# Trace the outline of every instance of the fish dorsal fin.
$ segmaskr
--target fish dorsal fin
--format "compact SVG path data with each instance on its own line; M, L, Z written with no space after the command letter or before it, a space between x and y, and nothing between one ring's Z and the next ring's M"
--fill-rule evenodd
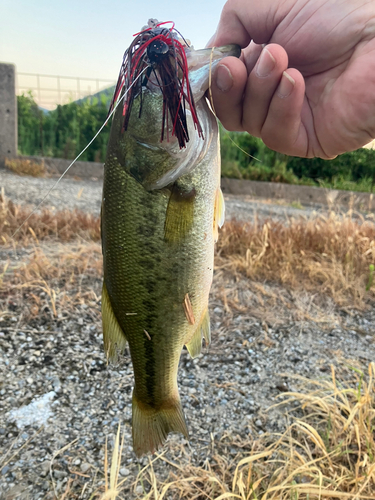
M194 211L195 197L196 193L194 187L189 193L182 189L177 184L173 184L171 193L168 204L166 213L164 237L167 243L177 243L186 237L193 224L194 216Z
M211 340L210 329L210 322L208 309L203 313L202 319L200 323L197 327L192 337L186 345L190 355L193 358L197 357L201 352L202 344L202 337L204 338L207 344L209 344Z
M118 360L118 356L124 349L126 345L126 337L118 322L113 310L105 283L103 283L102 294L102 318L103 334L104 346L107 357L110 361L116 362Z
M220 187L216 191L215 201L213 230L214 234L214 241L217 242L218 238L218 228L221 228L223 226L225 219L225 203L224 199L223 194Z

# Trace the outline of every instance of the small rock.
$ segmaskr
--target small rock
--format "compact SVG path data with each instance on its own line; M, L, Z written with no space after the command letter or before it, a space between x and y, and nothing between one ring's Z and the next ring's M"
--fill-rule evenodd
M49 489L50 485L51 484L47 481L43 481L42 485L42 489L45 491L47 491Z
M3 467L1 471L2 476L3 475L6 475L7 474L9 470L9 465L8 467L7 465Z
M84 473L85 473L90 469L91 465L89 463L85 462L86 463L81 464L80 468L83 474Z
M53 474L56 479L62 479L66 477L67 476L67 472L65 471L55 470Z
M41 468L40 475L42 477L46 477L48 475L50 468L50 462L51 461L47 460L41 464Z
M124 467L122 468L120 468L120 475L124 477L129 475L130 474L130 470Z

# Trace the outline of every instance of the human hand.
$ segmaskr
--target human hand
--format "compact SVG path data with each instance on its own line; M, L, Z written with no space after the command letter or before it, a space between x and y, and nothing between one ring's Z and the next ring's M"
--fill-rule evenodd
M228 130L246 131L262 139L269 148L290 155L308 157L332 158L341 153L357 149L375 138L375 0L229 0L224 6L218 28L208 45L217 46L237 42L243 49L241 59L227 58L220 63L215 73L211 89L217 116ZM262 44L268 44L262 52Z

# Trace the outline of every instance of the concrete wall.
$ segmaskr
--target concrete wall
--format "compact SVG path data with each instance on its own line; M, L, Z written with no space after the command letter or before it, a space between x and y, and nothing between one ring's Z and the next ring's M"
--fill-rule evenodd
M277 183L252 181L224 178L222 178L222 189L224 193L239 194L278 200L286 200L291 202L295 201L305 205L335 205L349 207L365 211L375 211L375 194L321 188L306 186Z
M70 169L67 176L76 176L82 178L93 178L103 179L103 170L104 164L97 162L77 161ZM29 159L38 163L42 163L43 162L48 172L55 175L60 175L64 173L66 169L70 164L72 160L57 158L30 156L23 156L19 158Z
M224 193L232 194L247 195L255 197L277 200L284 200L288 202L299 202L303 205L322 206L341 206L355 209L363 211L375 211L375 194L328 189L316 187L304 186L279 183L263 182L223 178L221 180L221 186ZM76 176L82 178L92 178L103 179L104 167L103 163L77 161L69 171L67 176ZM38 162L43 162L49 173L56 175L60 175L64 172L71 162L71 160L44 157L28 156L21 157L26 158Z
M17 104L15 92L15 66L12 64L0 63L0 166L4 161L4 157L13 157L17 155Z

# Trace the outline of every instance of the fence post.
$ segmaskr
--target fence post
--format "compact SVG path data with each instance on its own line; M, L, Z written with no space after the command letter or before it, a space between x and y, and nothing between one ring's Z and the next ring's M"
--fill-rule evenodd
M17 154L17 105L15 90L15 74L16 70L13 64L0 63L0 166L3 166L5 156L6 157L15 157Z

